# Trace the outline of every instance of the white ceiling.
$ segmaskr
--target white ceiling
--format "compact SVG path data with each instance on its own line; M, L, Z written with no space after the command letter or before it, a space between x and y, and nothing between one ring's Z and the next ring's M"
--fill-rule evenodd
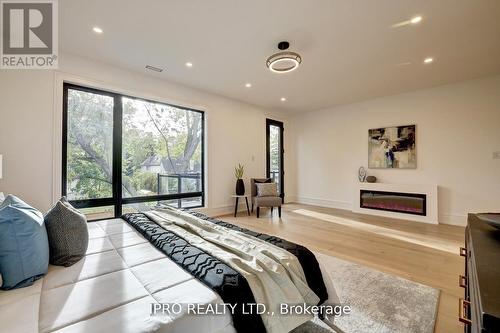
M500 0L490 0L242 0L72 0L60 2L60 44L62 51L77 54L253 104L272 109L283 109L289 112L310 111L327 107L491 74L500 73ZM266 58L277 51L276 44L282 40L291 41L290 49L303 55L303 63L296 71L285 74L274 74L265 67ZM424 19L419 25L391 28L393 24L409 19L420 14ZM166 69L161 74L143 69L148 64ZM436 58L433 64L425 66L422 62L428 55ZM92 26L99 26L105 31L101 36L92 32ZM188 60L195 65L189 69L184 65ZM252 88L245 88L246 82L252 82ZM286 102L279 101L284 95Z

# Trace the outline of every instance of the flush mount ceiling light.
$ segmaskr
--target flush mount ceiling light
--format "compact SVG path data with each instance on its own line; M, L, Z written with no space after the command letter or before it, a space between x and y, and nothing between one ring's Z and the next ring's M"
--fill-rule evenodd
M435 60L431 57L427 57L429 58L425 58L424 61L425 64L429 64L433 62Z
M103 32L103 31L100 27L94 26L92 30L96 33L98 34L102 34Z
M281 52L276 53L269 57L266 62L266 66L273 72L278 73L285 73L290 72L298 68L302 61L301 56L297 53L289 51L285 51L289 48L289 42L283 41L278 44L278 48Z

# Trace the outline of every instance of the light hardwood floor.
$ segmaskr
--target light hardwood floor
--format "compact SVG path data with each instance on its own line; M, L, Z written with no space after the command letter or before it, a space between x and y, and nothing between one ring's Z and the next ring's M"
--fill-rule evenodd
M464 245L464 228L450 225L436 225L357 214L343 210L296 204L287 204L283 206L282 219L278 218L276 208L271 219L269 210L261 208L261 216L258 220L255 215L247 216L246 212L240 212L236 218L231 215L223 216L222 219L231 223L257 231L277 236L305 246L312 250L354 262L433 287L441 290L435 332L442 333L463 332L463 326L458 320L458 299L463 296L463 290L458 285L458 275L464 273L464 259L458 255L459 247Z

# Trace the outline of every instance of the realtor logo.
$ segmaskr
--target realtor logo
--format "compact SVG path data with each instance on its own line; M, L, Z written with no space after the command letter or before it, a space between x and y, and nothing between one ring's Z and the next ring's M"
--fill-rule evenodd
M31 1L4 1L0 2L1 12L2 35L1 46L1 59L0 68L5 69L52 69L57 68L58 62L57 18L57 0L49 0L41 1L33 0Z

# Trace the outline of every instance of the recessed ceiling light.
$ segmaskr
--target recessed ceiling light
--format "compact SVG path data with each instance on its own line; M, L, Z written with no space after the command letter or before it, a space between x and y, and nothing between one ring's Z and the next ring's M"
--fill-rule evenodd
M248 88L252 87L252 84L251 83L247 83L246 82L245 87Z
M93 31L98 34L102 34L103 32L104 31L100 28L96 26L97 27L93 27Z
M189 62L186 62L185 66L186 64L186 67L193 67L193 63Z
M425 58L424 61L425 64L429 64L433 62L435 60L431 57L427 57L429 58Z
M413 17L410 21L411 24L416 24L422 21L422 17L420 16L415 16L417 17Z
M280 100L283 102L287 101L286 100L285 96L284 98L283 96Z
M421 16L415 16L407 20L403 20L405 21L398 22L390 26L393 28L398 28L411 25L415 25L419 23L423 20L423 17Z

